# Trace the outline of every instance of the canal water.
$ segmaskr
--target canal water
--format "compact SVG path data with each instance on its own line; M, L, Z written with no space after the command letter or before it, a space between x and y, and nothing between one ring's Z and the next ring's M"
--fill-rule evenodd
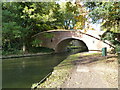
M65 59L71 54L73 54L77 52L78 54L78 50L74 50L74 53L73 51L68 53L69 52L58 54L46 55L30 57L18 58L7 59L3 59L2 64L2 88L31 88L32 84L39 82L39 81L45 77L48 73L52 71L55 66L59 64L59 63Z

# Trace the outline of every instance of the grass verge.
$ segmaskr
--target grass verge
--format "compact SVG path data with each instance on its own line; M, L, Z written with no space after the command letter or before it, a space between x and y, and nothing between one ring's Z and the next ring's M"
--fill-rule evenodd
M52 73L46 80L46 81L37 86L37 88L59 88L62 83L67 79L68 76L69 78L70 72L75 65L75 64L71 62L73 62L77 60L78 60L78 59L81 55L84 56L99 55L102 53L82 53L84 54L79 53L77 54L71 55L66 59L59 64L58 66L54 67L54 69ZM33 84L32 87L33 88L38 84Z

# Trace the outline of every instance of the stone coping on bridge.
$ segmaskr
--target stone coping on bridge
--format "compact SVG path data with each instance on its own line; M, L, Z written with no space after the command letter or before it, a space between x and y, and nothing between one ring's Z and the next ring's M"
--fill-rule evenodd
M49 33L50 32L61 32L74 31L78 31L82 33L84 33L83 30L77 29L70 29L72 30L66 29L54 29L56 30L51 30L40 32L32 36L33 37L34 37L40 34L47 32Z
M55 30L50 30L46 32L51 32L58 31L56 32L61 31L83 31L79 29L57 29Z

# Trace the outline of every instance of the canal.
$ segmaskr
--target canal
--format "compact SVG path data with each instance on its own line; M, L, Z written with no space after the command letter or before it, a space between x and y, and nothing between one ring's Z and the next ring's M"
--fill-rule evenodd
M2 88L31 88L32 84L35 83L39 82L42 79L50 72L52 71L55 66L59 64L59 63L65 59L71 54L78 53L79 50L72 50L71 52L67 52L59 54L44 55L40 56L28 57L20 58L4 59L3 58L2 65Z

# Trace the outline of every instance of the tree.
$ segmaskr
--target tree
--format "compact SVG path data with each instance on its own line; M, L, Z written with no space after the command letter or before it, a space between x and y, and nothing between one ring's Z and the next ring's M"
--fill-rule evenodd
M74 18L75 18L76 22L75 27L73 28L78 29L84 30L84 32L87 32L87 30L94 30L90 25L88 14L89 13L86 7L82 2L77 2L76 0L75 4L77 9L77 13Z
M101 22L102 30L115 32L116 33L120 33L120 29L119 31L120 25L120 16L119 18L120 14L120 2L96 2L98 3L94 2L88 2L84 5L86 5L90 11L89 15L92 19L93 24L94 23L102 21Z
M18 7L14 5L13 7L12 4L8 3L3 3L2 6L3 11L2 9L3 20L2 18L3 25L3 29L2 27L3 31L2 33L3 38L2 36L3 46L3 51L14 51L14 49L18 48L19 51L20 47L21 42L20 44L19 42L19 40L22 36L21 37L22 31L24 28L23 28L16 22L20 21L19 14L16 13L20 10L18 10L18 11L14 9L18 8ZM19 44L17 44L18 42Z
M120 33L120 2L88 2L84 4L88 7L88 8L90 12L89 15L91 19L92 17L92 22L95 23L100 23L101 25L101 29L105 31L107 32L102 36L103 41L104 40L109 40L112 44L116 46L116 50L120 50L120 41L117 40L118 36L119 35L116 33Z
M35 46L36 42L37 42L32 36L40 32L47 31L47 30L63 28L67 29L71 28L71 29L75 26L77 22L81 22L84 21L83 18L76 19L75 16L79 15L80 13L77 7L77 5L70 2L66 2L66 3L60 5L54 2L18 2L5 2L3 3L2 4L2 12L3 32L3 40L2 38L3 44L3 51L13 52L15 51L19 51L21 50L25 52L29 52L32 47ZM61 7L62 5L62 9ZM37 44L36 46L38 46Z
M32 36L37 33L40 32L47 30L52 29L55 27L51 25L54 20L54 19L51 14L51 11L56 4L57 3L51 2L46 3L44 2L35 3L29 2L18 2L20 3L14 2L5 2L3 3L2 4L2 13L3 20L2 18L3 26L3 40L2 38L3 44L3 51L9 51L9 48L11 52L14 51L13 49L17 50L21 50L22 46L25 51L28 50L29 52L29 48L31 48L33 43L31 42L33 41ZM26 46L26 50L25 48Z
M76 19L73 17L77 16L75 15L78 14L77 8L76 5L70 2L62 2L59 6L59 11L58 9L57 13L54 13L55 17L59 20L55 20L57 21L57 23L58 21L61 26L61 28L68 29L73 29L74 26L76 22Z

